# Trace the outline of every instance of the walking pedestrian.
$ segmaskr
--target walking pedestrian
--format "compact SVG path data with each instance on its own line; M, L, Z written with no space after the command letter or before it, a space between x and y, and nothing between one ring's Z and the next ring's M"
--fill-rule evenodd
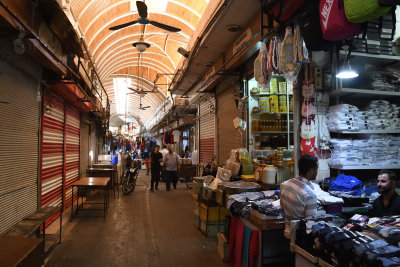
M151 154L151 186L150 191L153 192L155 187L155 190L158 190L158 185L160 177L160 172L161 166L160 162L164 161L163 160L163 155L159 152L160 148L161 147L157 145L154 150Z
M163 168L161 168L161 180L165 182L166 180L166 172L164 167L163 167L165 163L161 162L161 165ZM166 154L168 154L168 150L166 145L163 145L163 149L160 150L161 155L162 154L164 160Z
M166 172L166 187L167 191L170 191L170 184L172 181L175 190L178 180L178 170L180 167L180 159L178 155L173 151L173 149L172 145L168 145L168 152L163 159L164 168Z

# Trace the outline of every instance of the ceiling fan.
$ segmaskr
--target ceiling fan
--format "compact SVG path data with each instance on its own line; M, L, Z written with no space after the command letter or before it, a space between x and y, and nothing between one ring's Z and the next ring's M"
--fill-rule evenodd
M140 1L136 1L136 4L139 15L139 19L126 23L115 26L108 28L111 30L117 30L133 25L137 23L142 24L150 24L152 25L171 32L177 32L181 31L181 29L151 20L147 18L148 15L147 10L147 6L144 2Z
M157 91L146 91L142 89L136 89L129 87L127 88L133 91L133 92L138 94L139 95L141 96L139 97L143 97L148 93L160 93Z

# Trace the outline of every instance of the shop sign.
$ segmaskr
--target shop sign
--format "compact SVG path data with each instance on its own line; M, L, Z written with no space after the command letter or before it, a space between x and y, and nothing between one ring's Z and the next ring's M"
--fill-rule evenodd
M240 37L239 39L234 42L233 49L233 55L234 55L238 52L244 47L246 46L249 41L250 41L252 37L252 33L251 29L248 28Z

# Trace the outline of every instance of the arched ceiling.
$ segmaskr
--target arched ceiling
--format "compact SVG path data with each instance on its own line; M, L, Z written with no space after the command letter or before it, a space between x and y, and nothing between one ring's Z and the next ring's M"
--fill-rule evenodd
M140 99L139 94L131 94L127 95L126 113L136 116L144 123L149 119L167 95L167 90L173 76L169 75L175 72L182 55L177 52L178 47L186 48L204 11L208 4L208 0L145 0L148 10L148 18L153 21L180 28L181 32L169 32L149 24L145 25L137 24L115 31L109 30L110 27L133 21L139 18L135 0L72 0L70 8L82 33L103 84L110 98L111 104L111 114L118 114L121 110L116 106L118 101L121 97L116 97L113 78L130 78L129 86L149 91L155 88L158 93L149 93ZM131 44L138 41L141 37L151 45L145 52L140 53ZM143 106L152 106L145 110L138 109L140 100Z

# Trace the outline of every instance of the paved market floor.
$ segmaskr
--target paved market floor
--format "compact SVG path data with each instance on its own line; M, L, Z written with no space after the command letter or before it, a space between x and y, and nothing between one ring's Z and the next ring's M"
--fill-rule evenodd
M105 219L100 216L91 216L87 214L81 214L64 228L62 244L57 246L49 257L46 266L176 266L228 266L223 263L216 250L216 239L204 237L193 225L193 198L190 190L186 188L185 182L178 184L178 188L169 192L165 190L165 183L160 183L159 190L153 193L149 192L150 182L150 177L142 170L134 193L128 196L121 194L115 198L111 197L111 201L109 211Z

